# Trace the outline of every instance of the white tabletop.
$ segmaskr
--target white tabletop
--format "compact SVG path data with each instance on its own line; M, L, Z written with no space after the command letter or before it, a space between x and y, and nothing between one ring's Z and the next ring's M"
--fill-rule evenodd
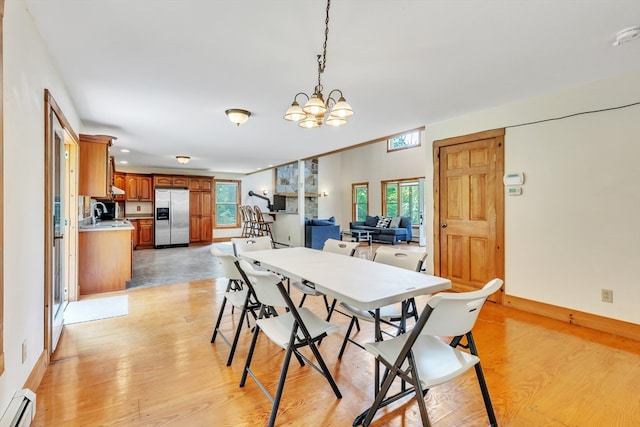
M255 251L243 253L243 257L260 262L261 265L288 276L297 276L313 282L318 291L362 310L370 310L405 300L409 298L445 290L452 286L449 279L424 274L359 258L301 247L283 248L285 249Z

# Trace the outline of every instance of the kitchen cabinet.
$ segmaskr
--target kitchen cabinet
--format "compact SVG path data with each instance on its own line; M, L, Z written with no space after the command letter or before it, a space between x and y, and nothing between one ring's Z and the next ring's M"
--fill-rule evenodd
M154 219L134 219L130 221L134 227L132 238L133 245L134 249L144 249L153 248L154 244Z
M132 248L131 241L132 237L130 229L116 230L78 232L79 263L78 268L78 283L81 295L122 290L126 289L126 282L132 278Z
M138 246L140 249L147 248L152 248L154 245L154 224L153 219L139 219L138 222Z
M125 195L127 201L153 201L152 184L152 176L128 174L126 176L126 184Z
M114 186L122 190L126 190L126 175L123 173L114 173L113 186ZM126 200L125 195L126 194L119 194L113 196L113 200L116 201L122 201Z
M153 183L154 187L170 187L189 188L189 178L185 176L156 175L153 175Z
M103 135L93 135L79 134L79 174L78 191L80 195L89 196L95 198L107 198L111 196L111 165L109 155L109 148L115 138L111 136Z
M212 243L212 191L190 191L190 243Z
M192 191L212 191L213 183L213 179L210 177L199 177L195 178L189 178L189 189Z

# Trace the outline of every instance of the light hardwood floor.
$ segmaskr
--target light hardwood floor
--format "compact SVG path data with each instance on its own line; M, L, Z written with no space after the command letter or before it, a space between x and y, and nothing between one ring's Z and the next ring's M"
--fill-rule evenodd
M211 332L227 280L217 279L125 291L129 294L129 316L65 326L57 351L37 391L37 413L33 426L259 426L266 425L271 404L250 378L243 389L238 386L251 335L245 327L232 367L225 366L229 348L222 340L210 345ZM500 426L640 426L640 342L634 341L487 303L476 326L475 336ZM350 426L355 416L372 403L373 359L369 354L352 345L348 347L343 360L338 363L336 356L348 322L346 317L338 315L333 319L341 325L341 333L325 338L320 348L343 394L343 399L336 399L326 381L309 366L301 367L292 360L276 425L289 426ZM488 422L473 371L463 377L430 391L426 400L434 426L487 426ZM252 366L273 391L279 374L283 352L261 336ZM413 400L399 402L381 411L374 421L374 426L415 426L420 424L417 406ZM322 314L319 298L308 298L307 306ZM365 325L359 335L360 340L368 340L374 332ZM228 315L225 325L230 331L233 316Z

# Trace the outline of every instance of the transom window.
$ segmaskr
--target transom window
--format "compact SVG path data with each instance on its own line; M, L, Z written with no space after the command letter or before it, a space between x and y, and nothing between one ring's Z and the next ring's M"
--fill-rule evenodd
M417 147L421 146L421 130L413 130L390 138L388 139L387 152L398 150Z

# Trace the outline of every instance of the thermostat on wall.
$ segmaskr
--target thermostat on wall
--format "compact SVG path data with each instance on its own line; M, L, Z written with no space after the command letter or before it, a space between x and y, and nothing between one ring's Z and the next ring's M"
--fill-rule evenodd
M508 186L523 185L524 181L524 173L520 172L522 173L506 173L503 178L504 185Z

